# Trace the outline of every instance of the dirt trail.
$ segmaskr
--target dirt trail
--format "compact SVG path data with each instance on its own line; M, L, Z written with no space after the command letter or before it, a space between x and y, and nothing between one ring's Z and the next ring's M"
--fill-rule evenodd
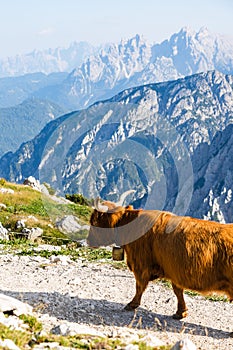
M161 340L166 344L173 344L185 335L194 342L198 349L207 350L215 349L228 350L233 349L233 339L229 336L233 329L233 305L227 302L215 302L209 301L200 296L196 297L185 296L189 311L189 316L182 321L173 320L171 316L176 311L176 299L172 291L160 283L150 283L143 296L141 305L136 312L127 312L122 309L132 298L135 291L135 282L132 273L127 270L117 269L108 263L91 263L81 259L75 262L67 258L57 262L37 256L36 257L10 255L0 255L0 293L12 296L33 306L46 331L50 330L59 325L66 325L72 332L99 334L107 336L138 337L138 334L149 334Z

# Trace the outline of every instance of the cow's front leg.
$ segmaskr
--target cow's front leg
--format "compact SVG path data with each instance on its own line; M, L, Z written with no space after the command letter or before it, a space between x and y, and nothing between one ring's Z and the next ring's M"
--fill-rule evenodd
M144 280L142 281L136 280L136 293L134 297L130 303L129 303L125 306L125 310L130 311L131 311L137 308L140 304L142 295L146 288L148 284L149 280Z
M181 289L174 284L172 282L172 285L173 289L178 301L178 306L177 311L173 316L174 319L181 319L187 316L187 309L186 304L184 300L183 289Z

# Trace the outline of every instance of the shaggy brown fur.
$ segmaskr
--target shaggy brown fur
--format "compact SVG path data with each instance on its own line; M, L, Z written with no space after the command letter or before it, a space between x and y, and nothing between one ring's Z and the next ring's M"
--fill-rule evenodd
M179 217L167 212L155 211L135 210L131 207L115 207L111 205L111 211L104 213L94 210L90 222L91 226L88 238L89 245L95 246L108 245L115 243L124 247L126 254L128 267L134 274L136 281L136 293L133 299L125 308L129 310L135 309L140 305L141 297L147 286L149 281L159 278L166 278L172 282L173 289L178 301L177 313L173 316L179 319L187 316L187 309L183 295L183 289L189 289L205 293L214 291L227 294L233 302L233 224L223 224L187 217Z

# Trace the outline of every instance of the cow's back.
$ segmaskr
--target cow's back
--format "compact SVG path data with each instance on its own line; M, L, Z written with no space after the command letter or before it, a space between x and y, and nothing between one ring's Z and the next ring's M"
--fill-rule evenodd
M223 280L225 275L229 273L232 275L233 265L233 225L225 225L217 223L185 217L167 217L162 220L167 221L167 225L158 223L158 230L155 225L154 230L155 238L153 242L153 249L157 262L163 269L165 277L171 279L177 286L202 291L212 290L213 284L217 281Z

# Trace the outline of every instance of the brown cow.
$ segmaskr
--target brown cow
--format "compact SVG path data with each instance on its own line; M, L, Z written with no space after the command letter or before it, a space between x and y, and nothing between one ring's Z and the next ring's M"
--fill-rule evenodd
M96 246L116 244L125 247L128 268L134 273L136 281L136 294L130 303L126 305L125 310L132 310L139 307L142 295L150 281L159 278L165 278L171 281L174 292L178 300L178 307L174 318L181 319L187 315L187 309L183 295L183 289L189 289L204 293L215 292L223 293L229 296L230 301L233 301L233 224L224 224L187 217L176 216L171 213L153 210L135 210L131 207L117 207L111 202L105 202L101 204L97 199L95 203L96 208L93 212L90 221L91 226L87 241L90 246Z

